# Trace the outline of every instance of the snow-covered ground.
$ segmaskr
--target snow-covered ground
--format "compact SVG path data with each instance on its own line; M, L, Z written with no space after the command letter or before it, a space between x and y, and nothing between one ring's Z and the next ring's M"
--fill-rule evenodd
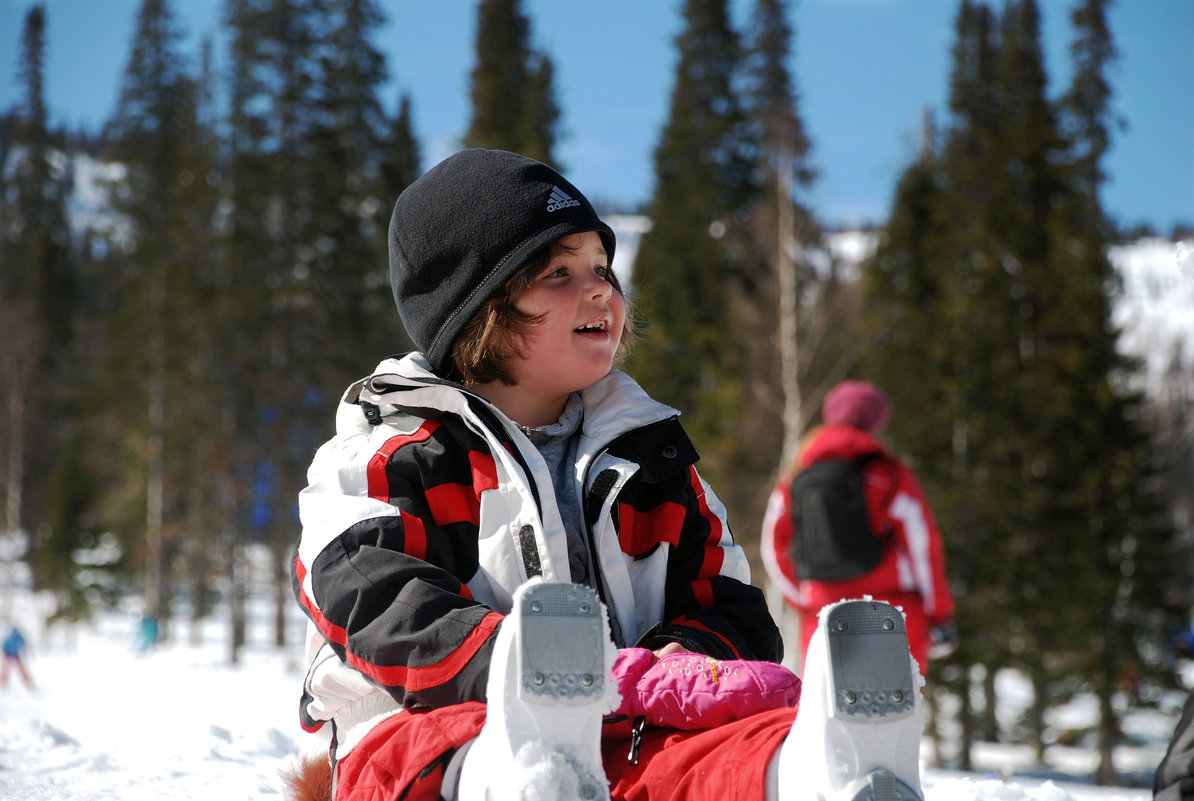
M264 608L251 621L250 640L238 667L228 666L223 624L217 619L204 625L200 644L190 646L187 622L177 623L172 643L145 654L136 650L135 613L107 613L91 625L42 631L36 627L41 614L28 596L18 596L13 612L31 641L30 668L37 686L31 693L14 678L0 695L0 799L16 801L152 801L186 799L210 801L283 801L281 774L301 754L324 752L327 740L302 732L297 723L297 693L301 680L298 640L302 625L296 616L292 630L294 645L282 654L268 646L268 614ZM1146 789L1106 789L1083 784L1031 778L1031 759L1023 748L985 745L975 751L983 773L969 774L925 770L926 801L1144 801L1152 796ZM1175 720L1173 704L1168 715L1145 713L1128 718L1135 745L1119 753L1124 766L1136 774L1152 771L1162 755ZM1049 751L1058 774L1087 775L1093 766L1093 754L1080 746ZM1066 712L1075 727L1089 724L1090 706L1079 702ZM999 695L1014 705L1020 689L1010 675Z

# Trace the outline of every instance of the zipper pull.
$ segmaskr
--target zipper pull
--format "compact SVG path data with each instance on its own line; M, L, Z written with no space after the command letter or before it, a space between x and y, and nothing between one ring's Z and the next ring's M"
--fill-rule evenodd
M640 715L635 718L632 728L630 749L628 757L628 764L636 767L639 763L639 752L642 740L642 735L646 725L646 717Z

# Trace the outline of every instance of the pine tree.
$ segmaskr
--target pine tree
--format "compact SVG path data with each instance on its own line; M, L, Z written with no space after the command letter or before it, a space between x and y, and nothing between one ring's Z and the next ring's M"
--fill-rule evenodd
M1057 415L1069 412L1055 401L1061 376L1053 354L1065 335L1066 321L1049 319L1057 314L1067 278L1056 270L1050 222L1065 187L1059 165L1061 150L1055 110L1046 95L1047 83L1041 49L1039 12L1033 0L1020 0L1006 4L1002 20L995 100L1003 125L997 147L1002 169L990 178L998 196L989 225L996 239L991 261L1004 273L991 276L1005 284L1003 294L1010 298L1006 323L1014 319L1014 343L1008 339L1001 363L1010 369L999 378L1002 385L1015 391L1000 398L1005 421L1017 433L1011 445L999 456L1007 482L1019 481L1018 493L1007 512L1011 525L1008 554L1011 584L1026 589L1011 596L1010 619L1020 628L1023 647L1017 657L1037 688L1028 724L1039 754L1043 756L1044 713L1050 703L1049 654L1068 630L1058 626L1058 615L1065 605L1054 577L1066 571L1069 547L1063 535L1075 530L1065 524L1070 478L1060 461L1065 444L1059 435Z
M194 343L186 322L195 297L195 279L200 267L193 248L188 206L200 140L196 111L196 82L180 49L181 35L167 0L145 0L139 8L131 54L123 77L117 111L106 131L106 159L122 165L125 174L111 184L109 204L119 219L108 237L118 248L117 305L105 327L111 348L105 376L118 390L108 408L115 417L108 432L128 453L134 467L125 474L122 498L139 498L142 505L140 528L145 534L140 558L145 567L145 615L159 620L165 637L170 616L169 593L164 592L183 509L178 488L189 474L185 444L189 436L185 422L170 414L187 382L186 361Z
M767 309L766 298L777 298L779 303L758 316L760 333L752 337L770 357L778 356L778 365L769 357L756 368L764 386L779 386L781 393L782 419L777 421L770 415L752 416L765 426L781 425L784 433L781 463L788 463L793 459L806 422L802 404L800 339L801 307L800 255L810 243L813 225L809 211L798 206L795 190L809 187L814 175L807 161L810 145L799 114L797 95L789 69L793 35L783 4L775 0L756 0L751 20L750 43L745 65L750 101L749 113L759 132L763 194L757 211L755 241L771 252L772 273L760 287L758 308ZM778 331L778 343L772 345L766 331Z
M220 369L219 384L224 390L212 408L220 422L218 439L224 455L220 478L223 489L213 505L219 547L226 580L230 662L236 664L246 637L247 568L244 547L249 538L250 492L260 398L251 379L269 369L270 350L266 343L273 310L270 288L279 282L270 274L277 256L266 221L274 170L268 148L277 131L269 91L274 84L270 62L274 53L289 51L274 40L269 3L259 0L226 0L221 20L228 37L229 58L227 87L228 103L218 185L224 208L218 219L217 262L210 277L217 302L211 311L225 335L212 343Z
M736 247L743 277L743 304L750 310L743 315L741 372L749 378L742 400L741 438L754 444L735 466L738 503L735 514L739 538L748 541L760 529L772 478L790 464L807 424L821 377L820 365L840 353L831 333L846 332L849 326L834 304L845 285L818 276L805 255L819 244L820 230L811 212L797 198L812 183L814 172L809 163L810 146L799 111L797 91L789 67L794 37L784 4L775 0L758 0L753 7L741 69L746 103L744 109L758 144L754 156L759 192L746 218L745 230Z
M348 201L340 190L327 193L322 183L333 166L322 161L325 151L336 114L353 114L335 101L325 78L333 67L348 77L355 69L354 61L339 58L335 46L323 47L328 20L322 5L311 0L229 0L224 10L232 54L227 153L229 225L224 232L222 259L237 305L229 311L243 324L236 329L242 342L228 368L236 372L223 411L236 493L225 500L223 516L231 595L230 659L235 663L246 637L245 601L250 583L244 549L251 537L279 543L289 512L283 501L303 479L298 462L309 454L310 439L321 430L313 412L328 381L336 381L336 340L329 340L332 314L346 308L344 296L354 285L352 269L369 269L370 264L335 265L346 273L343 291L321 297L335 279L323 258L334 257L335 243L322 226L338 227L343 215L339 203ZM361 63L368 72L376 65L371 53L365 52ZM271 570L275 585L282 574L277 553ZM334 217L324 219L328 200L335 205ZM243 348L245 337L254 347Z
M814 181L815 173L809 162L811 147L800 115L798 94L788 66L792 57L793 30L787 16L786 5L778 0L756 0L752 14L748 49L744 66L749 93L749 114L760 130L759 137L763 154L763 170L771 181L778 184L780 176L786 176L786 183L794 190L806 188Z
M864 358L862 372L880 383L891 395L896 411L887 437L916 468L944 532L951 578L958 590L960 649L954 660L985 665L990 669L1005 662L1000 638L981 637L992 618L1006 614L1006 586L996 575L1003 561L983 558L1005 542L1005 530L986 519L1005 502L985 464L987 443L999 437L983 413L982 396L996 389L984 369L1008 339L1009 315L989 293L999 287L982 244L990 239L985 224L994 201L987 178L995 169L1000 117L992 103L997 43L993 17L987 7L964 0L958 10L950 87L951 126L939 145L935 128L927 124L919 157L902 175L877 251L864 272L864 318L870 350ZM934 675L934 690L951 689L961 697L962 768L969 766L969 748L976 730L966 675L957 687ZM974 312L978 297L989 303L981 315ZM973 500L991 499L991 507Z
M654 154L655 190L648 212L653 227L643 238L636 260L636 284L632 296L646 329L631 356L632 371L652 395L678 407L703 459L703 471L732 508L744 507L749 494L735 504L730 481L744 479L735 468L743 450L754 446L741 438L745 340L743 316L754 311L743 298L748 275L741 259L744 222L756 197L756 143L738 93L742 53L737 33L732 29L724 0L686 0L682 12L685 27L677 39L679 55L668 117Z
M949 377L955 368L949 343L957 340L950 309L952 287L949 275L941 270L941 264L948 263L950 231L944 211L946 207L934 132L927 129L918 159L906 169L898 183L890 215L881 232L879 244L864 273L865 298L864 331L877 356L864 359L862 372L887 390L897 410L916 409L916 413L896 413L889 429L894 440L908 444L907 456L918 465L918 474L928 485L940 487L949 481L954 460L949 433L954 412ZM926 373L938 380L925 382Z
M1118 711L1112 702L1120 676L1131 667L1152 674L1162 665L1149 665L1140 649L1151 628L1144 623L1151 610L1169 611L1163 594L1165 550L1173 535L1157 494L1158 481L1142 410L1144 399L1133 387L1136 366L1122 356L1116 344L1118 333L1112 325L1110 293L1117 280L1107 255L1113 225L1105 217L1098 195L1106 174L1102 163L1110 147L1110 132L1115 123L1110 107L1111 89L1105 73L1117 54L1105 16L1110 0L1082 0L1074 6L1073 80L1061 103L1063 129L1068 135L1069 192L1059 215L1059 268L1067 272L1076 304L1062 312L1086 323L1072 349L1074 362L1082 369L1071 400L1086 410L1081 427L1074 432L1089 449L1076 458L1089 460L1095 450L1102 458L1096 462L1086 461L1077 490L1077 505L1085 515L1087 537L1097 545L1088 551L1092 604L1101 610L1097 657L1075 646L1076 657L1091 677L1100 702L1098 782L1102 784L1118 784L1113 752L1122 735Z
M399 349L404 340L389 292L386 234L394 193L385 180L392 128L378 93L387 76L385 59L371 39L384 20L375 0L339 0L325 5L323 39L315 80L316 111L301 139L310 159L303 168L321 191L311 194L295 231L300 241L310 244L298 254L304 262L302 274L291 276L289 283L296 300L281 347L287 352L286 378L279 382L280 397L304 398L316 388L329 399L385 357ZM260 529L271 552L276 604L275 642L284 643L285 614L293 602L289 579L293 545L292 495L285 487L301 486L311 453L318 447L327 423L327 403L297 403L281 415L275 407L268 426L272 440L288 444L272 451L269 470L275 484L268 496L257 499Z
M256 392L228 399L229 432L235 432L235 471L251 478L252 491L228 503L232 578L239 609L246 585L239 555L248 536L259 537L272 551L271 569L276 601L275 642L284 639L283 613L291 603L288 575L293 539L293 488L300 486L312 451L328 434L327 404L346 384L407 343L390 299L385 234L394 198L418 173L420 153L412 131L409 100L403 98L397 120L386 116L378 92L388 76L384 57L372 41L384 18L375 0L286 1L230 0L224 13L232 41L228 160L230 217L222 245L226 272L248 288L237 314L260 345L255 353L237 356L242 382L258 372ZM233 658L243 638L244 615L234 612Z
M317 253L312 264L309 292L320 301L307 311L306 325L325 328L322 359L336 371L322 380L350 380L362 371L361 356L368 353L375 361L392 352L400 340L400 326L387 292L388 276L386 233L393 200L403 187L391 187L386 180L398 154L390 150L390 138L396 134L382 107L378 91L387 77L385 59L370 39L384 19L374 0L340 0L327 20L330 24L320 88L320 116L313 132L313 170L323 191L313 199Z
M14 138L20 151L16 172L3 195L7 223L3 232L6 255L2 291L4 297L25 296L33 301L47 340L47 349L62 348L71 338L72 315L75 309L75 281L65 207L70 188L70 170L54 164L54 157L63 155L52 145L44 99L44 60L46 15L44 5L33 5L26 16L22 39L22 56L18 77L25 90L23 107L18 117Z
M953 660L984 664L990 671L1003 660L999 651L986 645L999 639L982 636L986 626L999 625L997 601L1001 585L989 581L982 555L993 553L992 531L974 523L980 518L969 487L975 480L970 429L975 413L968 390L969 372L958 351L971 324L969 307L961 304L954 271L954 230L949 223L950 201L944 184L936 130L931 115L927 115L920 155L904 172L897 186L894 201L875 253L863 273L864 294L863 329L869 347L862 360L861 373L887 389L896 410L886 435L914 467L945 537L949 575L959 604L960 650ZM945 679L939 662L932 662L927 696L935 718L942 689L953 691L961 698L962 768L969 767L969 747L980 724L970 702L969 678L964 674ZM982 724L993 739L996 726L991 706L991 715Z
M478 5L476 35L476 63L470 74L471 122L463 140L465 146L509 150L554 165L560 113L554 85L554 67L549 57L531 48L531 22L523 11L521 0L481 0Z
M1005 554L1009 543L1022 542L1020 515L1016 513L1019 485L1017 395L1019 328L1018 288L1009 287L1000 245L999 209L1006 200L997 177L1005 170L1003 114L998 89L1001 46L998 21L987 6L964 2L958 14L950 99L952 122L943 145L940 207L943 229L935 262L943 280L938 311L954 338L941 344L949 352L942 377L946 383L931 399L946 404L927 414L948 413L933 432L922 429L933 441L932 447L905 439L905 447L922 450L918 466L939 476L948 463L949 483L938 489L938 517L946 528L951 571L960 583L958 620L962 644L956 660L983 665L991 673L1010 661L1009 648L1018 648L1021 640L982 637L990 625L1010 619L1016 586L1009 572L1013 563ZM975 724L969 702L965 701L965 759ZM971 697L965 682L958 689L963 700ZM949 462L937 462L932 456L950 453Z
M1037 695L1025 723L1042 759L1045 713L1078 682L1090 682L1103 701L1101 779L1113 777L1110 754L1117 726L1110 700L1118 672L1129 660L1145 661L1139 620L1159 605L1160 572L1141 575L1162 560L1142 556L1165 539L1159 536L1138 398L1129 391L1133 366L1120 356L1109 314L1114 277L1106 257L1105 223L1097 198L1107 97L1100 79L1105 64L1093 58L1081 62L1066 106L1049 102L1040 39L1040 13L1034 0L1011 0L997 19L985 5L964 1L959 9L950 100L952 122L936 159L926 154L904 174L883 239L867 273L867 314L876 351L867 364L887 381L898 408L917 408L915 419L897 414L890 436L915 455L931 494L934 486L958 592L962 647L954 661L985 667L989 710L994 708L993 671L1013 664L1031 677ZM1083 3L1076 17L1080 53L1111 53L1099 3ZM955 689L963 699L963 766L976 729L964 670ZM998 626L1010 632L1008 639L983 636ZM1093 626L1091 609L1105 610Z
M1071 84L1061 104L1063 130L1069 137L1074 149L1071 180L1076 191L1089 201L1097 202L1099 190L1106 178L1103 162L1110 148L1112 129L1123 125L1110 109L1112 90L1106 71L1118 56L1106 16L1113 0L1083 0L1075 5L1070 18L1077 35L1070 49L1074 72ZM1088 207L1087 211L1095 216L1087 222L1101 226L1106 223L1097 209Z
M562 113L556 97L554 62L543 53L533 53L529 59L524 94L524 103L521 124L521 152L544 163L557 163L556 148L559 137L559 124Z
M0 409L4 412L0 450L4 480L5 531L32 533L29 557L36 587L55 593L61 617L74 619L86 615L86 605L74 580L73 550L78 546L78 530L53 514L55 476L66 440L62 423L67 400L54 376L68 360L78 312L77 275L65 205L72 183L69 163L52 141L44 99L45 7L40 4L30 7L22 31L18 78L25 96L16 112L10 157L14 164L0 189L0 315L6 322L6 335L0 345Z
M171 565L172 580L186 586L191 614L190 629L191 641L198 645L203 622L211 613L223 567L216 532L221 531L220 502L228 478L224 459L228 451L219 409L226 392L226 361L231 355L223 344L235 331L227 317L229 287L221 278L220 238L217 229L220 179L219 112L215 101L218 76L214 68L211 40L201 42L200 66L196 86L197 139L180 178L180 215L188 235L179 240L178 260L195 265L191 302L182 309L190 339L182 363L190 390L175 397L174 414L188 420L187 440L180 441L178 447L188 450L195 474L185 484L185 510L180 513L186 533L177 543Z
M398 110L392 122L388 143L388 155L383 164L385 175L385 184L394 199L421 174L421 150L414 134L414 127L412 106L409 94L403 93L399 101ZM391 212L392 203L386 205L382 211L387 222Z

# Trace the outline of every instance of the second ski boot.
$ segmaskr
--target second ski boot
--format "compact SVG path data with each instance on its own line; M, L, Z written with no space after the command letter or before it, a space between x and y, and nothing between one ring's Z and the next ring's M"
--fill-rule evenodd
M889 604L871 600L842 601L823 609L806 656L801 699L795 721L779 753L779 797L785 801L923 801L920 779L919 750L923 727L922 678L909 651L903 613Z

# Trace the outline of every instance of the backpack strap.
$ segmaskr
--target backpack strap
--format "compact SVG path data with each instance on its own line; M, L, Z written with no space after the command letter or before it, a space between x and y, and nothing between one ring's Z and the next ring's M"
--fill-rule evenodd
M873 464L878 464L883 466L888 475L891 487L881 507L884 511L890 507L898 492L899 481L898 472L893 466L891 457L883 451L874 451L860 457L856 460L860 466L860 473L864 474L867 468ZM886 544L890 539L893 533L890 525L885 520L881 522L882 530L875 532L877 538Z

